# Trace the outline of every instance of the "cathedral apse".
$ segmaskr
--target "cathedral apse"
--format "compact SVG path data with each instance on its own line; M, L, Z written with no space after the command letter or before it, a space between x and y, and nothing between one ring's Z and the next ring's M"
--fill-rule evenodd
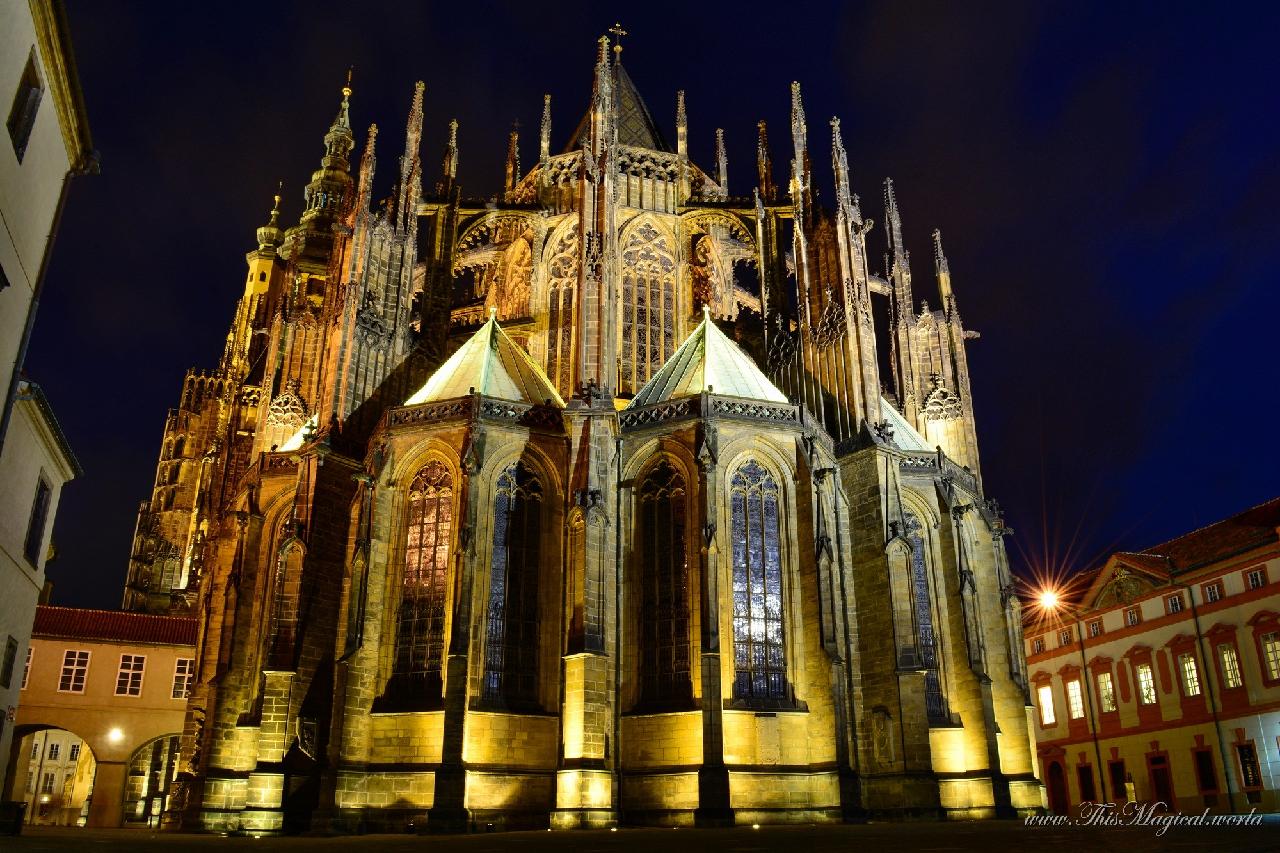
M966 348L977 335L964 327L939 234L931 248L937 309L917 301L892 183L885 182L882 224L862 215L837 119L828 124L835 189L817 203L801 87L792 83L787 169L775 170L766 126L760 122L752 191L732 194L722 133L706 169L690 160L685 95L676 92L671 142L631 79L616 40L599 40L590 103L570 134L553 133L551 95L545 97L536 164L524 170L513 132L500 194L472 199L458 183L458 124L453 121L438 177L422 174L423 83L414 87L392 197L373 201L379 130L368 126L358 153L350 85L327 132L299 222L285 228L276 205L247 257L246 281L217 368L190 371L165 425L154 491L140 509L124 602L128 609L196 614L200 623L198 660L167 824L186 829L273 832L612 826L620 823L700 826L899 817L992 818L1040 809L1019 624L998 506L983 493Z

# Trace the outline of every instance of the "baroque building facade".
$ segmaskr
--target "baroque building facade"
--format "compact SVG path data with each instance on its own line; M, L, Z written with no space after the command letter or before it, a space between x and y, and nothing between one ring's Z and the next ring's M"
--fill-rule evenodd
M777 184L762 122L753 196L730 196L722 133L710 172L691 162L683 92L677 96L675 146L667 142L608 39L600 39L590 106L562 151L553 153L550 96L545 99L537 164L523 172L513 133L500 196L470 200L459 189L456 121L436 181L424 181L419 151L424 85L415 86L393 196L373 204L376 126L355 161L348 86L296 226L281 228L277 206L248 256L245 287L217 370L189 373L165 428L154 493L139 513L125 607L198 613L202 630L170 821L187 828L273 831L552 826L854 820L874 815L997 816L1040 808L1020 631L998 507L982 493L963 327L939 238L933 249L942 309L917 308L892 184L886 184L887 272L872 272L871 226L853 194L838 121L831 121L834 209L816 204L800 86L792 84L792 164ZM876 338L873 302L882 300L892 321Z

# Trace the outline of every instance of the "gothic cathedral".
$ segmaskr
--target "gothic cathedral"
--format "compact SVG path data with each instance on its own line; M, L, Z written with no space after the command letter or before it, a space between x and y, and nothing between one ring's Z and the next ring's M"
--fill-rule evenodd
M684 93L677 94L674 146L668 143L607 38L600 39L590 106L559 154L552 149L551 96L544 103L537 164L523 172L513 132L500 197L469 199L457 186L457 122L452 123L440 177L424 186L419 150L424 84L415 86L394 195L374 203L375 125L355 162L348 85L296 225L282 228L277 205L247 258L247 278L217 369L187 373L179 405L166 420L155 490L139 512L124 606L200 616L199 655L168 823L182 828L271 832L670 825L1013 815L1040 807L1019 622L998 506L983 495L963 323L937 231L932 246L940 307L917 306L893 188L885 182L884 272L873 273L868 243L873 227L853 194L838 119L830 122L835 189L829 208L816 204L800 85L791 84L791 161L777 184L763 121L752 196L730 195L722 132L710 172L689 160Z

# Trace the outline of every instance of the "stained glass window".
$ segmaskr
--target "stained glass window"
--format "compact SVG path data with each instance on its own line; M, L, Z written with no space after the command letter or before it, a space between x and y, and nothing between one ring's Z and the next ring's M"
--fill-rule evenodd
M622 317L620 356L620 387L622 391L634 393L639 390L674 352L675 322L675 260L667 238L646 221L631 232L623 248Z
M443 656L445 611L453 515L452 475L441 461L432 461L419 471L410 485L408 500L405 561L393 677L423 680L438 692Z
M641 703L647 705L672 705L687 704L692 701L688 596L688 570L686 553L686 491L684 478L667 461L661 461L645 478L639 490L640 520L638 547L642 559L641 584Z
M742 465L731 477L732 569L734 655L735 675L734 698L750 700L785 700L788 694L784 649L781 551L779 537L779 489L774 477L762 466L753 460Z
M916 652L920 666L925 667L925 689L926 709L930 719L939 719L948 716L937 668L936 638L933 618L923 525L917 515L907 512L905 516L906 537L911 546L910 591L915 632Z
M538 629L538 580L540 564L541 484L527 467L517 462L509 466L499 475L494 506L493 542L486 626L482 697L488 702L508 707L537 706L537 690L539 638Z
M549 265L549 306L547 350L547 374L561 394L567 396L573 393L573 334L578 272L578 235L574 230L560 239L552 253Z

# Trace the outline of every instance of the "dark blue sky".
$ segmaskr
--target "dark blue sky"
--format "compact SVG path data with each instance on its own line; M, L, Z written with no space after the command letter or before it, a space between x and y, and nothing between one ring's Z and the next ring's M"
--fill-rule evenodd
M55 532L60 557L50 568L57 603L112 607L119 603L137 503L149 495L163 420L187 367L215 365L242 285L244 261L278 178L286 182L286 216L296 217L348 64L356 67L352 114L360 141L370 120L380 123L380 186L392 180L413 81L426 80L424 154L427 181L433 181L449 118L460 119L460 181L469 195L498 189L509 123L521 121L524 164L533 163L543 92L553 94L554 146L562 146L587 103L595 38L619 17L629 31L623 61L669 136L677 88L687 91L692 154L709 165L716 127L727 130L731 192L747 195L754 184L754 123L768 119L779 181L789 155L789 82L801 81L810 125L810 149L826 199L830 194L828 117L839 114L863 212L882 221L881 182L894 177L920 297L934 297L928 233L941 227L965 324L983 334L969 349L986 487L1007 508L1015 564L1086 566L1109 548L1141 549L1280 493L1280 464L1272 444L1278 416L1275 326L1279 313L1280 63L1273 45L1280 14L1274 5L1217 12L1205 4L917 4L626 4L620 12L599 4L244 4L72 4L69 17L102 174L74 182L39 314L27 371L45 388L87 472L65 490Z

